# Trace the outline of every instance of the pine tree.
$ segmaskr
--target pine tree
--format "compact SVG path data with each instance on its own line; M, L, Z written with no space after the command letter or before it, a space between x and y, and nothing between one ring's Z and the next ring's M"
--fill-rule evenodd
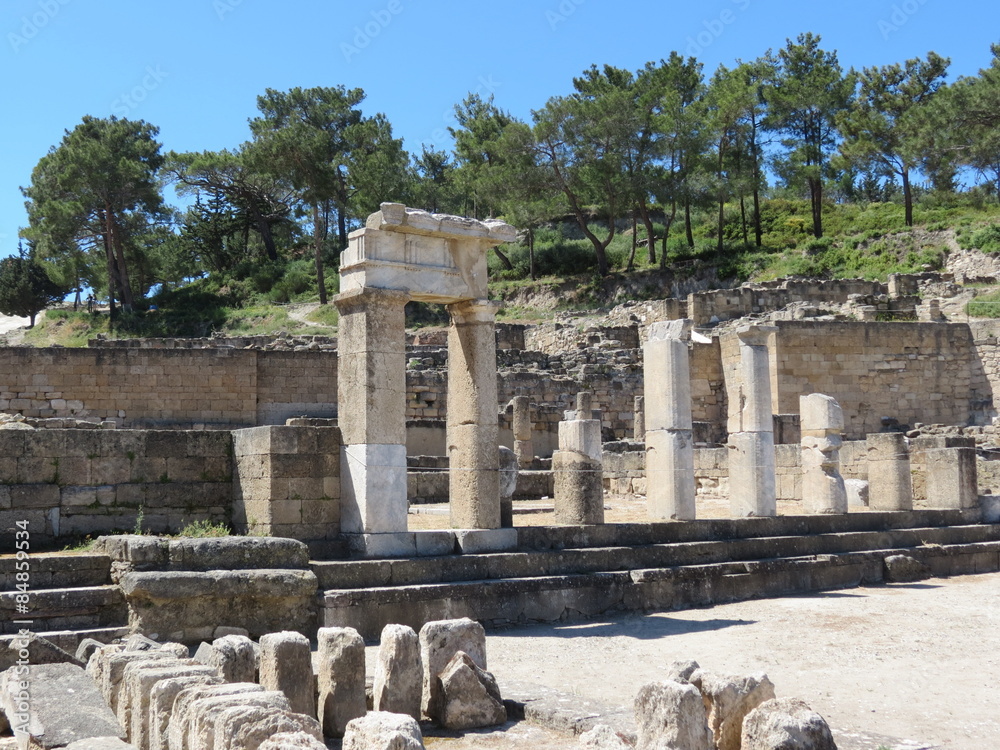
M33 259L19 244L18 255L3 259L0 263L0 313L21 317L28 317L30 321L29 327L34 327L36 314L53 302L60 301L67 292L51 280L42 266Z

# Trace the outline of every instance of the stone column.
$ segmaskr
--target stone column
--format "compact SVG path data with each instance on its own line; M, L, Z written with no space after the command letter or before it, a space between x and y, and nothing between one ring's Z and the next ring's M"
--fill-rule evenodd
M644 396L636 396L634 399L634 415L633 438L634 442L644 442L646 438L645 401Z
M730 457L730 500L731 514L735 517L776 516L776 484L772 405L768 348L767 343L769 335L777 331L775 326L749 326L736 331L740 344L741 366L741 394L742 408L739 415L740 429L729 437Z
M834 398L821 394L800 395L800 412L802 461L802 499L808 512L820 514L840 514L849 512L845 482L840 473L840 450L844 425L842 409Z
M559 450L553 454L552 465L555 481L554 506L555 504L555 523L571 525L600 524L604 522L603 479L603 463L600 419L593 419L592 394L584 392L577 395L576 411L565 412L566 419L559 424Z
M341 465L341 530L348 534L405 532L407 528L407 494L405 428L406 371L404 307L410 296L404 292L367 288L361 288L338 295L334 300L339 312L338 363L338 423L342 434Z
M978 506L978 485L975 444L975 439L958 436L916 438L912 444L914 453L921 450L926 473L926 497L928 506L937 509L968 509Z
M867 435L868 476L869 480L869 507L874 510L893 511L910 511L913 504L909 454L904 435L900 433L878 433Z
M533 427L530 416L530 399L526 396L517 396L512 400L513 408L512 426L514 441L514 451L517 457L518 466L525 468L530 466L534 457L533 436Z
M648 339L644 347L644 380L646 464L648 514L651 520L693 520L696 515L696 492L693 451L690 369L688 342L693 323L689 318L653 324L650 328ZM638 422L640 407L637 396L636 417Z
M449 331L447 437L450 474L450 510L452 527L467 529L496 529L501 527L499 473L495 317L499 305L485 300L475 300L447 305L452 321Z

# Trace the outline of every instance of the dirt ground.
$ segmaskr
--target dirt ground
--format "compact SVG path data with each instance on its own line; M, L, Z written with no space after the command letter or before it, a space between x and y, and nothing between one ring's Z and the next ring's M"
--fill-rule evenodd
M611 711L629 707L642 684L659 679L672 661L693 659L714 672L739 674L765 671L774 683L778 697L800 697L829 721L841 750L944 748L951 750L984 750L1000 747L1000 716L996 711L997 686L1000 682L1000 573L737 603L673 613L628 616L566 624L522 627L488 633L488 665L502 687L516 685L520 695L534 685L585 700L600 701ZM579 746L573 736L521 723L508 725L506 731L468 734L461 738L429 738L429 745L450 750L528 747L557 750Z

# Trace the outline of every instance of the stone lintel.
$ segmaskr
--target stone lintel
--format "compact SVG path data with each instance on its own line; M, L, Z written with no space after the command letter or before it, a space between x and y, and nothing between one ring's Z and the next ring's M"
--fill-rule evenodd
M403 203L381 203L379 211L372 214L367 218L365 228L386 231L447 238L480 239L490 246L516 241L517 236L516 229L503 221L493 219L482 221L466 217L432 213L422 210L406 207Z

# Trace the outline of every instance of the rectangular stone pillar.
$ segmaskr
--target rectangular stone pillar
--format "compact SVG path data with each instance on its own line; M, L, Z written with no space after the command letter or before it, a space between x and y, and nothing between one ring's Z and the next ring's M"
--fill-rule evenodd
M533 427L530 416L530 399L526 396L517 396L512 401L513 407L512 428L514 440L514 451L517 457L518 467L529 467L534 459L533 433Z
M739 415L739 430L729 437L730 457L730 506L733 517L772 516L777 514L776 501L775 458L770 371L767 338L778 330L775 326L755 326L738 329L736 333L740 343L740 391L742 406Z
M802 460L802 499L808 512L819 514L840 514L849 512L846 487L840 471L840 450L844 425L842 409L834 398L821 394L800 395L800 415Z
M338 360L338 419L343 441L341 457L342 511L341 524L343 532L348 534L405 532L407 528L407 493L405 431L406 373L404 307L409 298L408 293L363 287L338 295L334 301L339 311Z
M920 437L912 441L913 453L922 452L926 475L926 500L928 507L939 509L966 509L978 507L978 485L975 444L975 439L959 436Z
M874 510L893 511L911 511L913 506L913 497L911 480L909 452L904 435L900 433L878 433L867 435L868 478L869 482L869 507Z
M600 524L604 522L603 477L603 454L601 432L601 421L592 409L592 397L589 392L577 393L576 410L564 412L566 419L559 423L558 433L559 449L553 455L555 522L559 524L574 525Z
M485 299L451 304L447 308L452 318L449 332L447 434L450 475L450 510L452 527L467 529L497 529L501 527L499 470L495 317L498 305Z
M694 520L696 513L696 486L694 472L689 344L692 320L683 319L652 324L644 350L644 388L647 495L648 514L651 520ZM636 414L638 420L639 409L637 405Z

